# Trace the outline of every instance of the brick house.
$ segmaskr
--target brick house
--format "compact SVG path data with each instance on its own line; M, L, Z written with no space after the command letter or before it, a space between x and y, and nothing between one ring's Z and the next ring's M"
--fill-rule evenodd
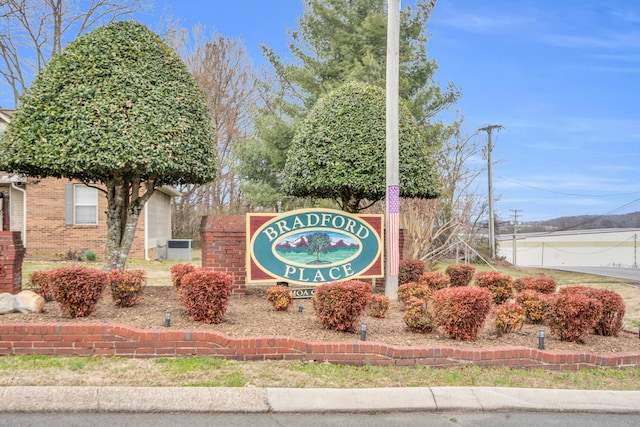
M48 178L39 180L0 171L0 191L5 196L0 204L0 209L8 210L8 224L0 222L0 230L21 232L22 240L28 256L41 255L64 255L69 251L91 250L103 258L107 232L106 219L107 200L102 192L78 182L64 179ZM130 255L136 258L153 259L164 256L167 240L171 239L171 205L173 198L181 194L171 187L165 186L156 190L141 213ZM13 110L0 110L0 133L2 133L12 114Z

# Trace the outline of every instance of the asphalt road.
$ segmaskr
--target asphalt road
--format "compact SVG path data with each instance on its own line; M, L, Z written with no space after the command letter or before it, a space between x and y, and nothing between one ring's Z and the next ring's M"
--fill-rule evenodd
M449 426L455 427L468 426L480 427L489 426L516 426L520 427L541 426L582 427L623 426L640 426L640 414L557 413L543 412L492 412L488 413L466 412L404 412L400 413L347 414L343 413L267 414L178 414L156 413L135 414L95 413L6 413L0 414L0 426L31 426L64 427L84 426L101 427L133 426L140 427L172 427L181 425L193 427L206 426L222 426L226 427L245 426L282 427L303 425L307 427L340 425L354 427L426 426L432 427Z
M595 275L608 277L632 281L635 284L640 285L640 268L621 268L599 267L583 267L561 266L546 266L542 268L563 271L568 271Z

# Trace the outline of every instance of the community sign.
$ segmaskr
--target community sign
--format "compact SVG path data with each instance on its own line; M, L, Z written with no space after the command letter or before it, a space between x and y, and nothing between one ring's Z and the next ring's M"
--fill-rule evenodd
M373 214L354 215L342 211L327 209L303 209L279 214L247 213L247 261L246 269L248 282L268 282L281 281L298 284L312 285L361 278L378 278L384 276L382 239L384 223L383 215Z

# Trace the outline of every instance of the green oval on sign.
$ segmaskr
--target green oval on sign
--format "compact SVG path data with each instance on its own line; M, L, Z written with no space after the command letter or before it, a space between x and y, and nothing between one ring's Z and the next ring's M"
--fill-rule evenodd
M253 257L259 267L278 279L289 282L318 284L345 280L356 277L369 269L379 256L381 247L381 238L370 225L356 216L334 210L313 210L309 209L290 212L277 217L262 225L254 234L251 241Z

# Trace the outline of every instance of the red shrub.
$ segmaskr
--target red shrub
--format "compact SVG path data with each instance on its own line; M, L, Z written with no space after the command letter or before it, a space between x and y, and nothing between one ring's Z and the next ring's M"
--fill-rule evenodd
M399 268L399 272L398 281L401 285L406 283L413 282L417 282L419 278L426 270L426 264L424 261L415 259L405 259L400 262Z
M426 284L432 291L436 291L442 289L450 287L450 279L448 275L442 272L436 271L430 271L432 272L427 272L421 275L419 279L419 283Z
M413 297L427 301L433 293L433 289L428 286L424 283L418 282L409 282L399 286L397 294L397 297L403 304L406 307L410 298Z
M324 329L329 329L340 331L354 332L358 329L356 324L367 306L372 294L372 286L365 282L354 280L349 281L325 284L317 286L311 301L314 311L321 323Z
M289 288L285 286L279 285L267 288L266 293L266 297L269 302L271 302L276 311L287 311L289 307L293 304L293 299L292 294Z
M180 294L180 303L185 309L187 314L191 320L209 323L220 323L224 320L224 316L232 290L233 278L230 274L201 269L196 269L192 272L181 277Z
M493 312L494 320L494 324L497 334L500 335L520 330L525 320L525 308L518 304L514 303L506 303L496 307Z
M479 272L474 276L475 284L480 287L489 290L493 296L494 303L497 305L501 304L509 300L513 295L513 280L510 276L497 272Z
M543 294L551 294L555 293L556 289L556 283L554 279L546 276L539 277L526 277L515 280L514 285L516 292L519 292L525 290L531 290L536 291Z
M384 318L391 307L391 300L387 296L379 294L373 294L370 299L368 313L371 317Z
M579 342L583 342L593 329L598 322L602 314L602 304L597 300L582 295L576 294L561 293L554 296L551 302L550 307L545 319L550 328L552 333L558 336L562 341Z
M191 264L182 263L184 264L176 264L171 267L170 271L172 282L176 290L180 293L181 284L181 280L183 276L196 270L196 267Z
M55 299L53 294L54 288L52 284L51 279L49 275L49 271L44 270L32 272L29 278L31 288L35 292L44 298L46 302L52 301Z
M475 340L492 306L492 296L488 289L467 287L454 287L440 290L434 293L431 299L433 310L433 316L435 324L443 330L449 337L459 340Z
M448 266L445 272L450 278L450 286L453 287L468 286L472 279L475 272L475 267L471 265L467 264L454 264Z
M599 335L606 336L617 336L623 325L623 320L626 309L623 298L617 293L613 291L593 288L584 286L570 286L561 288L560 293L580 294L597 300L601 302L603 307L602 312L602 316L594 328L594 332Z
M547 311L548 311L550 302L550 296L533 290L523 290L516 295L515 301L525 309L526 322L529 323L537 324L542 322Z
M94 310L98 302L102 296L107 283L107 274L102 271L90 268L79 266L71 266L49 270L47 274L49 277L55 299L59 304L63 316L73 318L89 316Z
M118 270L114 270L107 275L107 282L110 289L113 301L116 306L123 307L130 307L134 305L138 299L141 299L146 283L146 272L143 270L132 270L126 271Z
M403 317L403 321L412 332L423 333L430 333L433 329L433 322L431 313L428 308L428 304L425 300L412 297L408 300L406 309Z

